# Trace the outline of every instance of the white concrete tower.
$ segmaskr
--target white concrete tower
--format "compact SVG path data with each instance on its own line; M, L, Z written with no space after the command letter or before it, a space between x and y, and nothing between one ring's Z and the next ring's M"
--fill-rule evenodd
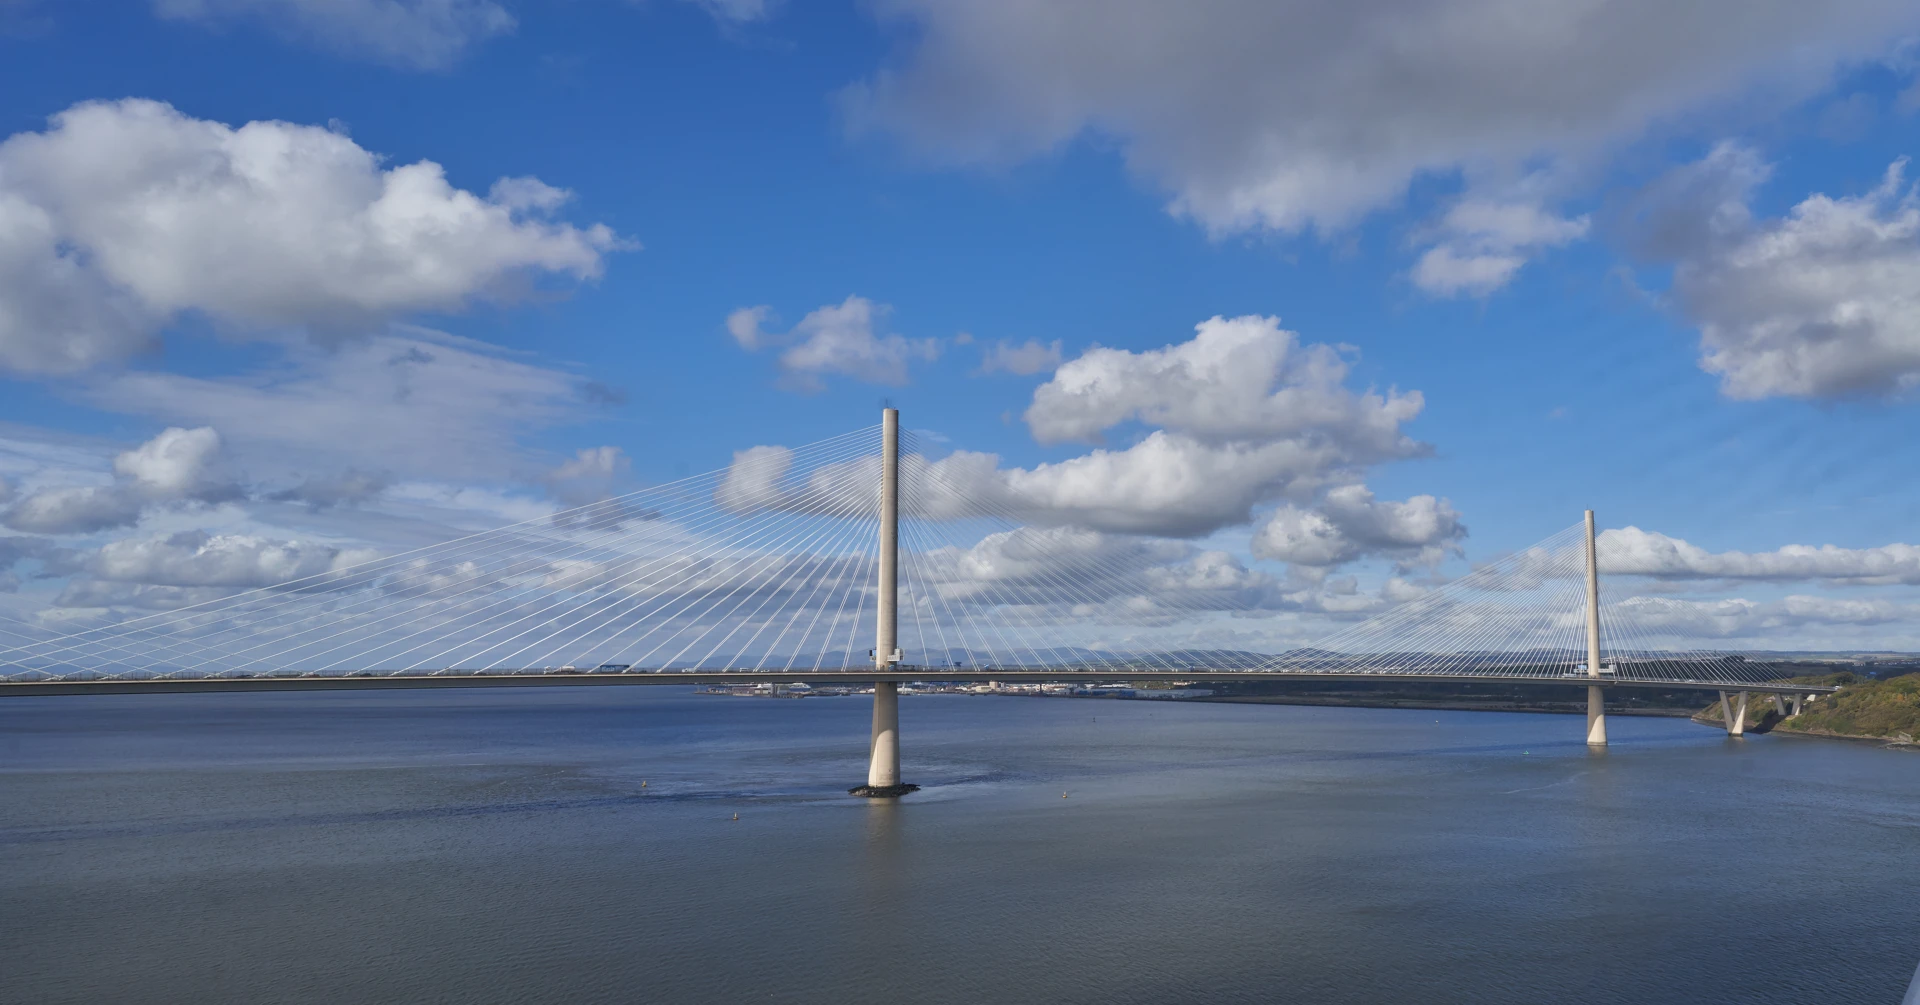
M1600 634L1599 599L1594 511L1585 510L1586 573L1587 581L1587 665L1589 677L1600 678ZM1607 745L1603 691L1599 685L1589 685L1588 690L1587 725L1587 743L1592 746L1603 746Z
M883 424L878 553L878 584L876 638L873 663L877 671L893 670L899 659L897 626L898 490L898 409L886 408L883 412ZM868 783L851 791L856 794L879 797L897 796L915 788L900 782L898 735L898 684L892 681L875 682Z

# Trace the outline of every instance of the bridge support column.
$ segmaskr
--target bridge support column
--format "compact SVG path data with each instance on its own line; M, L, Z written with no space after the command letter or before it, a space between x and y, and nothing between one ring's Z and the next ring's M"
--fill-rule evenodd
M897 632L898 486L898 409L888 408L883 411L882 456L875 663L876 671L892 671L899 659ZM875 681L868 783L848 790L851 794L876 798L894 798L915 790L919 786L900 782L899 756L898 683L893 681Z
M1805 699L1805 695L1794 695L1791 706L1791 716L1799 716L1803 711Z
M911 791L915 786L901 786L900 779L898 736L899 729L898 708L898 684L887 680L875 684L870 747L870 767L864 795L881 795L888 794L885 790Z
M1719 697L1723 720L1729 736L1744 736L1744 722L1748 708L1749 698L1748 692L1739 692L1736 699L1730 702L1727 692L1721 690Z
M1783 698L1780 694L1776 693L1771 696L1776 712L1784 718L1787 714L1787 708Z
M1598 606L1599 600L1594 511L1588 509L1585 514L1587 591L1587 607L1588 675L1593 678L1600 678L1600 626ZM1591 746L1603 746L1607 745L1603 689L1596 684L1588 686L1587 727L1587 743Z

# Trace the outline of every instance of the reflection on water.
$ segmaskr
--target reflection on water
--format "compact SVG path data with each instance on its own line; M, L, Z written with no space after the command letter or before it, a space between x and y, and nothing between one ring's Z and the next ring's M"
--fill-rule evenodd
M906 774L924 789L896 803L844 795L863 776L868 708L862 699L739 700L648 689L20 698L0 706L0 939L0 1001L976 1001L1897 1002L1920 952L1920 756L1861 745L1764 735L1737 741L1683 721L1613 717L1611 749L1587 749L1579 717L1210 704L949 697L908 697L902 709Z

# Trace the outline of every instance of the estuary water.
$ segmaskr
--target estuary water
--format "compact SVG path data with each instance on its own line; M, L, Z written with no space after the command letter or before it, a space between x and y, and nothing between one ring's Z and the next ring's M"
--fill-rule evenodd
M1611 749L1589 755L1570 716L968 696L902 697L904 775L926 788L896 803L852 799L844 789L863 780L868 698L754 699L699 695L678 687L580 688L6 699L0 710L0 999L8 1002L730 1002L1898 1003L1920 955L1920 754L1780 735L1733 739L1683 720L1613 717Z

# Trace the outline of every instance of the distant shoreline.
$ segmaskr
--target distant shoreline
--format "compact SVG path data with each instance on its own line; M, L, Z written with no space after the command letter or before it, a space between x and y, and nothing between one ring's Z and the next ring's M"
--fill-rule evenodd
M1193 702L1271 704L1313 706L1377 708L1420 710L1472 711L1585 715L1585 703L1533 704L1506 702L1474 702L1446 700L1321 698L1277 695L1250 695L1246 696L1212 696L1178 699L1179 703ZM1608 709L1608 715L1617 715L1680 718L1690 717L1692 713L1684 709L1643 708L1639 709Z
M1208 696L1180 699L1179 703L1193 702L1267 704L1334 707L1378 708L1416 710L1500 712L1585 715L1585 704L1535 705L1512 703L1475 703L1455 701L1389 700L1362 700L1284 696ZM1920 752L1920 743L1906 743L1887 737L1789 729L1776 727L1765 734L1850 741L1856 743L1871 743L1886 748ZM1719 722L1702 722L1686 709L1610 709L1606 712L1610 716L1627 716L1683 718L1717 729L1725 729ZM1121 698L1116 695L1117 700L1149 700Z

